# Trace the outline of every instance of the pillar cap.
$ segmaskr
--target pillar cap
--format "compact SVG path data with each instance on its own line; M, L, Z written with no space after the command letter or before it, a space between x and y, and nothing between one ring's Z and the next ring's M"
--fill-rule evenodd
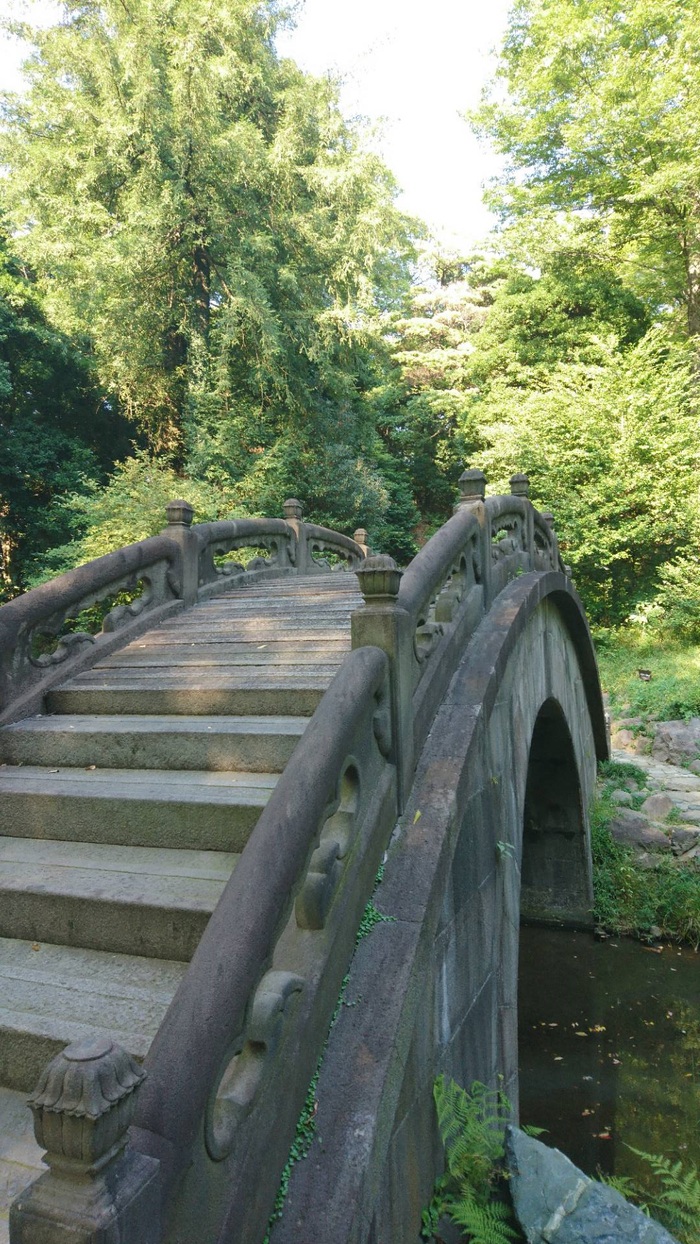
M177 499L168 503L166 507L166 515L169 526L183 526L188 528L192 525L194 514L194 509L185 499Z
M510 480L511 494L516 496L529 497L529 488L530 482L528 476L523 473L515 473Z
M398 594L402 572L398 567L394 559L387 555L380 554L368 557L356 571L360 584L360 588L366 604L395 603Z
M478 469L468 469L463 472L458 481L460 492L459 505L483 501L485 496L486 478L483 472Z

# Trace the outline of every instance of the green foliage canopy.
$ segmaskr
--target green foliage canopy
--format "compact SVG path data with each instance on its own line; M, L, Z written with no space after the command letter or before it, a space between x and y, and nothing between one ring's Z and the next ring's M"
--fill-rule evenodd
M34 44L27 95L5 99L2 159L10 171L3 192L22 254L36 272L50 313L65 331L89 333L103 381L146 432L152 449L167 452L179 466L193 455L196 472L224 470L245 474L252 451L273 444L281 431L304 424L329 403L351 410L363 380L372 317L403 281L410 248L408 225L393 206L395 187L387 169L364 145L360 131L342 120L333 82L312 78L275 54L274 35L282 16L273 0L132 0L66 0L64 21L48 30L21 30Z
M0 601L9 598L26 585L26 565L50 548L71 538L74 521L63 505L64 494L84 495L103 474L111 452L124 452L129 448L124 426L101 394L88 359L75 344L48 323L35 292L4 238L0 235Z
M551 210L578 212L602 244L615 247L619 269L633 280L635 288L657 305L683 306L691 334L700 332L700 211L697 188L700 183L700 106L695 86L700 68L700 10L693 0L518 0L512 13L495 83L475 118L478 127L511 160L493 199L505 218L533 217Z

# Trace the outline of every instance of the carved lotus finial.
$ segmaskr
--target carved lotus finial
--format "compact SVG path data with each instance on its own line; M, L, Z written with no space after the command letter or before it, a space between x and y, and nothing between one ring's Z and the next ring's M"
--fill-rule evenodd
M283 513L286 520L302 521L302 507L301 502L294 498L289 498L283 504Z
M398 568L394 559L387 555L374 555L367 558L356 571L360 584L360 588L366 603L374 605L394 603L398 594L402 571Z
M36 1089L28 1101L34 1117L34 1128L37 1141L47 1152L50 1165L76 1164L91 1168L126 1144L126 1134L135 1110L136 1093L146 1074L127 1051L108 1039L82 1040L70 1045L53 1059L44 1070Z

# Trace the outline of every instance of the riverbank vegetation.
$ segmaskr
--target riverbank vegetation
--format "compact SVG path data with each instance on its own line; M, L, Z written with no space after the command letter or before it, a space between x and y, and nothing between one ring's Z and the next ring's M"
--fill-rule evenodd
M700 867L695 859L683 865L669 855L658 855L641 868L633 850L615 841L609 827L620 807L611 797L621 786L631 793L633 806L639 806L644 796L636 794L645 786L645 774L634 764L607 762L601 766L601 778L598 797L591 808L591 833L594 873L594 917L600 929L616 934L634 935L650 941L662 938L687 942L696 949L700 946Z

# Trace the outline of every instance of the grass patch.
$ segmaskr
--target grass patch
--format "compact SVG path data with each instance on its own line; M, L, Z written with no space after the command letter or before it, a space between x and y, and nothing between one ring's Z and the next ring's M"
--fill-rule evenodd
M596 635L596 648L603 689L608 692L613 715L639 717L657 720L684 720L700 715L700 645L667 639L661 641L636 626L624 630ZM640 668L649 670L652 676L649 681L641 681L637 672Z
M598 771L600 777L605 783L605 789L613 790L622 787L627 787L628 782L633 782L643 788L646 784L646 774L640 767L632 763L609 760L600 763Z
M613 783L607 782L591 810L591 836L594 876L594 917L598 925L614 933L649 937L652 926L658 926L663 936L673 940L688 942L697 949L700 944L700 865L695 861L682 865L663 855L658 855L658 862L653 869L641 869L636 866L634 852L616 843L608 826L618 810L609 798Z

